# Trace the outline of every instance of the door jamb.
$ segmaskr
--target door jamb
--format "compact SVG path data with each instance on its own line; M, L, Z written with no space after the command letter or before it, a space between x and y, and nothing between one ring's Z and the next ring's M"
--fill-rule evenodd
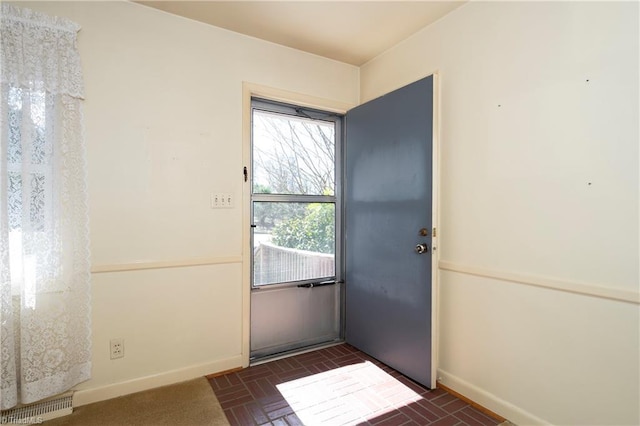
M433 75L433 101L432 138L432 232L436 231L432 236L432 278L431 282L432 290L432 319L431 323L432 327L431 331L432 339L431 388L435 390L437 383L437 372L439 363L438 352L440 338L439 337L439 298L440 294L439 287L439 271L438 267L440 254L439 243L439 237L441 233L439 225L440 199L440 115L441 108L440 99L440 72L437 70L430 75Z

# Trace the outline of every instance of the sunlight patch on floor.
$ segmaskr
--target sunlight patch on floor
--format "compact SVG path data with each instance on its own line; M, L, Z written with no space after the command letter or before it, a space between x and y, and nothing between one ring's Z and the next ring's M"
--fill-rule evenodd
M422 400L421 396L369 361L346 366L280 384L276 386L300 419L306 425L319 425L323 424L342 425L357 424L361 422L374 419L392 410Z

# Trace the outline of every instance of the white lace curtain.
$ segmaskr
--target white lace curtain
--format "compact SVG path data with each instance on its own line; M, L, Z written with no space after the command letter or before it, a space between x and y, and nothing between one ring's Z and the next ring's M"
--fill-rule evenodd
M89 378L91 373L90 274L85 167L81 104L83 97L82 76L76 42L79 26L73 22L2 3L1 7L0 68L1 91L0 112L0 304L1 372L0 407L5 410L19 403L26 404L60 393Z

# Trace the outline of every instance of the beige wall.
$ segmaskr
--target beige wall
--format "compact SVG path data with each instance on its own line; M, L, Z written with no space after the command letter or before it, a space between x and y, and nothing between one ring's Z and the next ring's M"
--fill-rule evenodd
M242 206L242 171L243 81L349 104L358 103L358 68L180 18L129 2L54 2L22 5L72 19L82 26L79 43L86 86L85 119L89 184L92 261L95 271L125 266L137 262L164 262L171 264L203 260L232 262L227 264L93 274L93 378L78 387L77 400L80 404L243 365L243 319L248 318L242 292L242 217L246 210ZM209 207L211 192L232 192L237 200L233 209L214 210ZM109 338L125 338L125 358L109 360Z
M638 201L638 5L602 3L470 3L359 69L123 2L62 3L35 3L30 6L81 23L80 44L86 83L85 121L88 152L92 251L95 271L140 262L182 263L200 259L230 262L216 265L93 274L94 379L78 387L79 404L242 365L244 327L242 227L242 81L246 81L348 104L373 98L438 70L441 78L440 323L439 374L443 382L518 423L607 424L639 423ZM210 210L209 197L213 191L235 193L235 209ZM117 336L125 339L125 359L109 361L108 340Z
M639 38L638 3L514 2L471 2L360 68L362 99L366 101L438 70L441 82L440 283L439 375L444 383L521 425L548 422L556 424L636 424L640 423L639 284L639 106Z

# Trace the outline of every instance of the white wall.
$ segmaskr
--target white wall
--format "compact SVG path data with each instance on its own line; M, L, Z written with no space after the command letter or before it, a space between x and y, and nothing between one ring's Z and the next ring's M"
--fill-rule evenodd
M242 292L243 255L242 250L242 171L243 81L348 104L358 103L359 72L357 68L160 12L129 2L21 2L23 6L72 19L82 25L79 42L86 87L85 117L90 205L90 227L93 273L93 379L79 386L76 401L81 404L129 392L241 366L243 361L243 319L248 318ZM223 264L116 272L98 272L126 268L140 262L174 265L201 261ZM233 192L237 201L233 209L214 210L209 207L211 192ZM109 338L125 338L125 358L109 360Z
M361 67L361 99L371 99L439 70L441 83L440 284L439 374L442 382L517 423L592 424L638 424L640 392L639 242L639 3L517 2L471 2Z
M638 234L638 3L493 3L471 2L362 67L360 89L366 101L438 70L441 77L441 264L439 372L444 383L521 424L544 421L559 424L638 424L639 389ZM93 274L94 379L78 387L80 404L242 365L243 354L242 229L243 209L210 210L209 195L215 191L242 194L242 80L348 104L358 102L359 69L172 16L127 2L29 3L29 7L72 19L81 24L80 45L86 84L85 118L88 153L93 270L118 269L137 262L180 264L202 259L225 264ZM111 361L108 357L108 339L125 338L125 359ZM578 290L585 294L556 291L553 287ZM512 280L545 285L550 288L529 286Z

